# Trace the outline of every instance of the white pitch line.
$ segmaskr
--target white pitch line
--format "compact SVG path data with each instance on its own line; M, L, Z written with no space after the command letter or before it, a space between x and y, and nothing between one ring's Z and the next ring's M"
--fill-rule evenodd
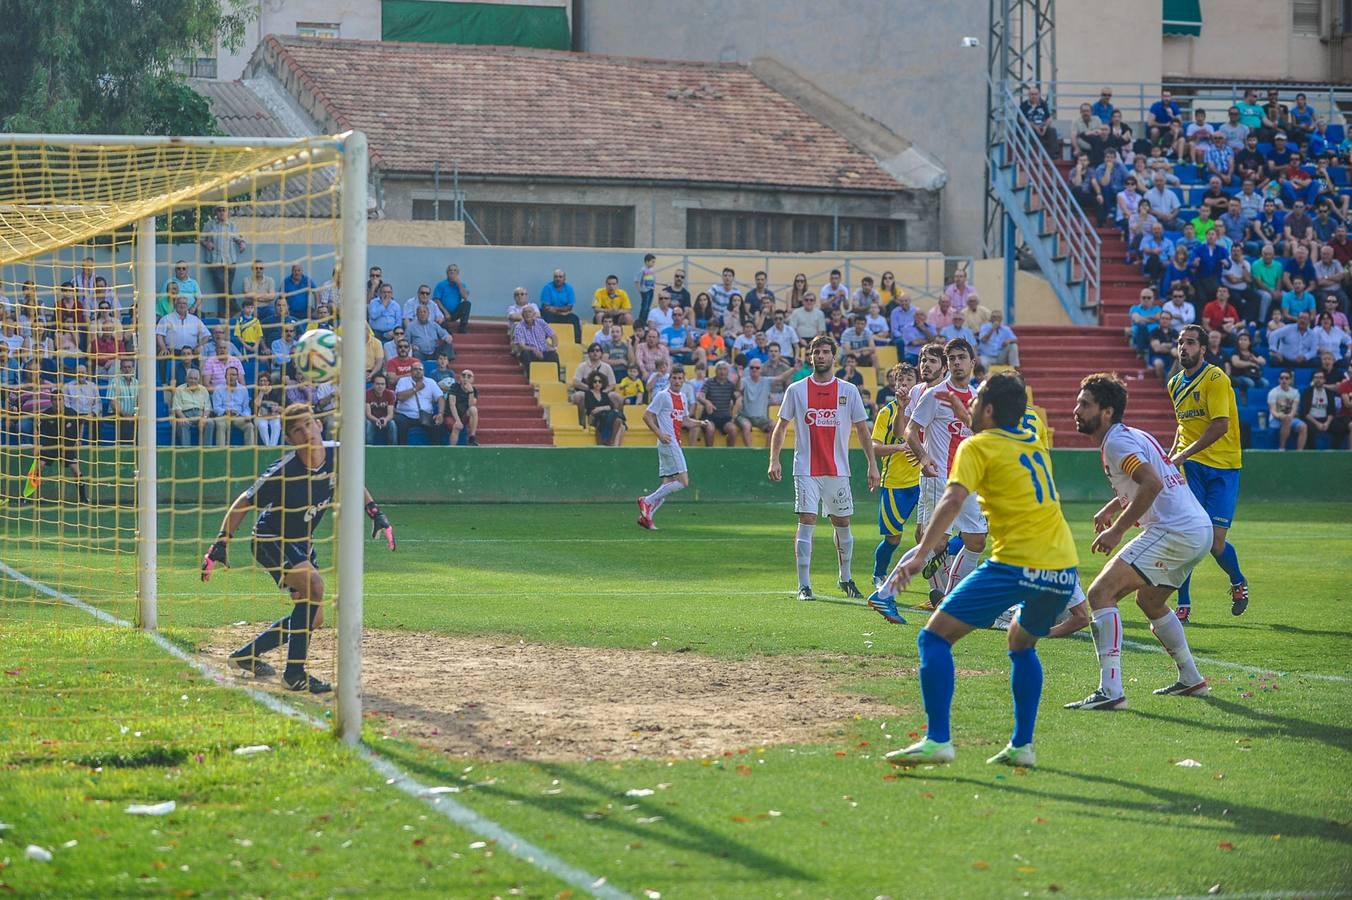
M629 900L629 895L609 885L606 879L591 875L523 839L499 824L445 795L429 795L430 787L419 782L392 762L362 744L356 748L358 757L386 779L386 783L421 801L451 821L484 838L493 841L503 850L565 883L606 900ZM328 730L329 726L325 721L268 693L238 682L186 652L156 632L144 632L156 645L222 687L239 690L270 710L308 724L319 730ZM133 624L30 577L0 561L0 573L54 599L58 600L109 624L131 629Z

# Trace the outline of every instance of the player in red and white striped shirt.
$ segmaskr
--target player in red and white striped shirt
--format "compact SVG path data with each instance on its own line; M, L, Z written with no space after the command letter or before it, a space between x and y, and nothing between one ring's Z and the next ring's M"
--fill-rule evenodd
M705 426L707 422L689 415L682 389L685 378L684 366L676 365L670 372L668 388L656 393L643 418L646 425L658 437L659 487L649 494L636 499L640 514L637 522L639 526L649 530L657 530L653 521L654 516L670 494L689 486L688 469L681 445L685 425Z
M835 341L828 335L819 335L810 342L808 353L814 372L787 388L769 444L769 480L776 483L782 479L780 457L788 421L795 423L794 465L795 508L799 522L796 533L795 552L800 589L799 600L814 600L810 576L812 538L819 511L824 508L834 527L839 566L839 585L848 598L862 598L850 572L853 542L850 522L854 506L849 481L849 432L852 425L867 459L869 490L877 490L881 478L873 450L867 415L856 386L833 377L836 354Z

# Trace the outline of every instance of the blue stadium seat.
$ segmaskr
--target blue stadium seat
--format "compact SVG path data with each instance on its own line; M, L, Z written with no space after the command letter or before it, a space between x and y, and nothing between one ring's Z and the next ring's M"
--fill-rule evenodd
M1190 185L1202 182L1201 171L1196 165L1189 163L1182 163L1175 166L1173 171L1183 185Z
M1330 166L1328 170L1331 179L1334 185L1338 187L1347 187L1349 184L1349 180L1347 168L1343 166Z
M1330 140L1335 144L1339 144L1346 138L1345 126L1331 124L1327 126L1327 134Z
M1270 153L1274 146L1269 142L1259 142L1256 146L1255 150L1265 156Z
M1251 432L1250 449L1261 450L1273 450L1277 449L1276 442L1277 442L1278 432L1268 429L1259 429L1254 427Z

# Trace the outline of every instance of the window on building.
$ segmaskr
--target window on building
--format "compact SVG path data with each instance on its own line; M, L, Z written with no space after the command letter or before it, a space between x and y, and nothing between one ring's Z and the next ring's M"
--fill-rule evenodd
M691 249L746 249L773 252L858 251L905 251L905 222L897 220L845 217L773 214L752 212L689 209L687 213L687 247Z
M303 37L339 38L341 23L301 22L296 22L296 36Z
M475 224L466 223L466 242L473 244L513 245L528 246L634 247L634 209L630 206L608 206L466 202L463 208ZM414 200L413 218L429 220L434 217L433 200ZM448 218L448 201L442 201L441 217Z
M174 63L173 67L174 71L186 77L193 78L213 79L217 78L217 57L191 57L181 59Z
M1321 35L1321 10L1322 0L1293 0L1292 7L1292 30L1294 34L1307 35Z

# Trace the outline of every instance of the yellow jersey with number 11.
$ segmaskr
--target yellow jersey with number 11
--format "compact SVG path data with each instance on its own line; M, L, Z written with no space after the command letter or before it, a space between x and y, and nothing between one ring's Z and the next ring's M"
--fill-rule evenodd
M991 560L1007 565L1038 569L1065 569L1078 565L1078 557L1070 530L1062 512L1052 470L1050 455L1037 431L1021 427L986 429L968 438L959 446L948 481L979 495L981 508L988 521L992 545Z

